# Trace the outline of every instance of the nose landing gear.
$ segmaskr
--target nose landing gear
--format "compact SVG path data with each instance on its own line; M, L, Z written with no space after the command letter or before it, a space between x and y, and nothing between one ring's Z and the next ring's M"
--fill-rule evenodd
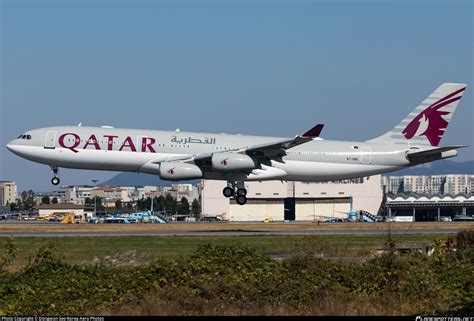
M60 181L59 177L57 176L58 174L58 167L54 166L50 166L54 176L51 180L51 183L54 185L59 185Z
M229 182L227 188L226 186L223 190L223 195L228 198L233 197L234 197L237 203L237 204L242 205L246 204L247 200L247 191L244 186L243 182Z

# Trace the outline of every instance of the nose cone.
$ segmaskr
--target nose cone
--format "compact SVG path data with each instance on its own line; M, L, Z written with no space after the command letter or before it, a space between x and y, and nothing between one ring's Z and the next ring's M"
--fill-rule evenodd
M7 149L12 152L15 152L15 148L16 144L15 145L14 141L10 141L12 142L9 142L6 146Z

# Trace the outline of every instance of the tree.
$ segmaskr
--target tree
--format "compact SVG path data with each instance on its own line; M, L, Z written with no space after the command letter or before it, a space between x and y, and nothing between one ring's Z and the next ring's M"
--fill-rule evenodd
M175 214L175 211L173 211L173 204L175 201L175 199L169 193L165 198L165 209L167 212L168 210L170 214Z
M18 203L12 202L10 205L10 211L13 212L18 211L19 209Z
M149 209L151 204L151 198L147 197L149 198L142 198L138 200L137 201L137 208L139 211L143 211Z
M57 197L53 197L51 201L52 204L58 204L58 200Z
M41 203L46 205L50 204L50 200L49 196L43 196L41 200Z
M178 214L189 214L190 212L189 203L186 197L182 197L178 207Z
M166 211L170 211L171 214L175 214L177 210L177 203L176 199L174 199L169 193L165 198L165 205Z
M164 211L165 207L166 200L164 196L162 195L160 195L157 199L157 207L158 211Z
M93 205L93 201L90 197L86 197L85 200L85 202L84 200L86 206L90 206Z
M197 215L201 213L201 206L200 202L196 199L194 199L191 206L191 212L196 215Z
M35 196L34 192L31 190L27 191L29 192L23 191L21 194L21 196L19 201L20 209L26 210L27 211L31 211L36 207Z
M93 206L95 201L96 202L95 205L96 203L96 208L99 209L104 209L104 206L102 204L102 198L98 196L95 196L92 200L92 204Z
M123 209L122 208L122 202L121 200L117 200L115 203L115 206L117 210Z

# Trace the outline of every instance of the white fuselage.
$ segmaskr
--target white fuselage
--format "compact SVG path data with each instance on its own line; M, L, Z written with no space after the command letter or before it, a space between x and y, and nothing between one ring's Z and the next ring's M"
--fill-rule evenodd
M56 167L99 170L138 172L157 174L161 162L170 161L188 156L234 151L256 145L281 140L277 137L272 137L161 131L123 129L96 127L80 127L66 126L45 128L28 131L23 137L10 142L7 147L12 152L26 159ZM244 173L224 173L210 169L204 171L203 178L214 179L235 179L253 181L274 180L321 181L345 179L366 176L397 170L410 165L406 158L406 152L410 146L406 144L391 144L343 141L331 141L318 138L311 141L287 150L286 155L269 160L258 168Z

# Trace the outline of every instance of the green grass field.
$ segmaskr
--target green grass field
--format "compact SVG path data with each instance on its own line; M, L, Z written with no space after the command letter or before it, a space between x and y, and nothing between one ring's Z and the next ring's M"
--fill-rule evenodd
M32 237L0 238L0 315L239 315L472 315L474 304L473 262L474 231L465 230L456 234L416 235L325 235L295 236L165 236L61 237L44 238ZM412 250L402 254L395 249L417 245L434 244L431 255L424 255ZM373 249L384 247L392 249L374 256Z
M15 270L26 265L29 257L33 256L41 245L55 245L63 256L65 262L73 264L89 264L107 257L132 256L135 262L142 264L161 258L176 258L193 253L199 247L206 244L219 245L233 245L238 244L255 248L257 252L270 255L289 255L296 252L304 252L317 251L324 252L327 256L348 257L367 257L373 249L385 245L388 235L313 235L311 236L163 236L158 237L150 236L112 236L90 237L13 237L13 242L18 251L11 268ZM406 234L404 235L392 235L392 239L397 243L427 243L431 244L437 239L447 240L448 234L424 235ZM0 250L4 248L5 243L10 238L0 237Z

